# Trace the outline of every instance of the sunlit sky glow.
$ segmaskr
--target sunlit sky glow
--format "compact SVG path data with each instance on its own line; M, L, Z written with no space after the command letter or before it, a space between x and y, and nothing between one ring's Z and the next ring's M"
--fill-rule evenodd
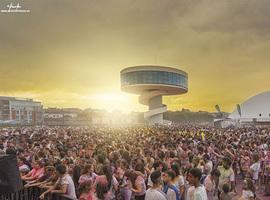
M10 96L29 97L42 101L45 107L65 107L94 108L110 110L135 111L143 111L148 108L138 103L138 96L124 93L120 91L120 70L128 66L148 64L153 64L177 67L189 73L189 92L183 96L164 97L164 103L168 105L169 110L184 109L214 111L214 105L219 104L222 110L231 112L237 104L252 96L261 92L270 90L269 78L270 72L270 22L270 0L168 0L79 0L20 0L22 7L30 9L31 13L0 13L0 95ZM0 0L1 10L11 0Z

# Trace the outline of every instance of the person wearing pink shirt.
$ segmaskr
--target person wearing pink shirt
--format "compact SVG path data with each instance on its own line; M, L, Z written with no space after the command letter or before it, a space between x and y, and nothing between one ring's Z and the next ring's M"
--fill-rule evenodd
M27 174L23 176L22 175L22 180L27 181L31 181L39 178L43 176L44 172L44 170L43 163L40 161L34 161L33 164L33 169Z
M94 170L94 169L93 165L86 164L88 165L85 165L80 177L78 182L79 184L79 185L83 183L84 182L89 181L94 182L96 177L98 176L93 172Z

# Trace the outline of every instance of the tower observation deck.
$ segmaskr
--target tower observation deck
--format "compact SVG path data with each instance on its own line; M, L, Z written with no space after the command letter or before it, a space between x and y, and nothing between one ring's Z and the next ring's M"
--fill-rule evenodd
M160 124L164 123L163 117L163 113L167 111L167 106L162 103L162 96L167 95L178 95L183 94L188 92L188 74L181 70L174 68L162 66L146 65L142 66L138 66L130 67L124 69L120 72L121 80L121 89L122 91L139 95L139 103L149 106L149 111L144 114L144 118L147 120L149 125Z

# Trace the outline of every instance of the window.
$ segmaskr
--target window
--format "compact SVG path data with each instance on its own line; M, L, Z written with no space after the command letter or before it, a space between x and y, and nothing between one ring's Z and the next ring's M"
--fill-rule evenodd
M155 71L151 74L153 74L153 83L157 84L158 82L158 72Z
M171 72L159 71L139 71L137 72L130 72L122 75L121 77L121 81L122 85L144 84L158 84L175 85L185 87L187 87L187 79L184 75Z

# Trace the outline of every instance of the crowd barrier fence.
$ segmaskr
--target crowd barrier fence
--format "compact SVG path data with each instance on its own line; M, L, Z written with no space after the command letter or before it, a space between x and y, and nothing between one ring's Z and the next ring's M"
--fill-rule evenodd
M38 197L43 193L41 192L45 191L40 188L36 187L31 187L29 188L24 188L24 189L14 193L4 193L0 194L0 200L37 200L41 199ZM64 195L54 194L47 194L44 199L45 200L72 200L72 198L70 198Z

